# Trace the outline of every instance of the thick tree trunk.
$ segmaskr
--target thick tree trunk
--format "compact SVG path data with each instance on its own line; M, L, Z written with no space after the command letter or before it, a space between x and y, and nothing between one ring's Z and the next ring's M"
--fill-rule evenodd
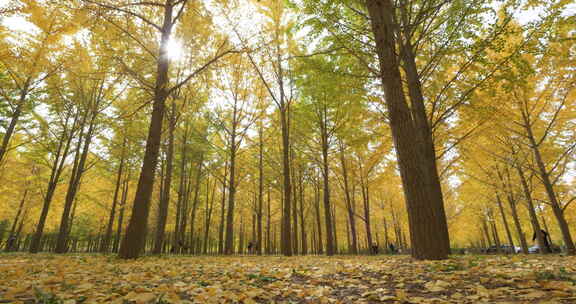
M142 167L136 191L131 217L119 251L119 257L126 259L136 258L141 255L145 248L148 226L148 219L150 207L150 201L153 187L161 140L162 132L162 125L165 107L165 102L168 96L169 73L169 64L168 47L173 25L173 0L167 0L164 7L164 15L163 24L161 30L161 39L159 49L159 54L157 64L157 74L154 95L153 107Z
M406 101L403 90L402 79L399 68L399 60L396 49L397 45L395 39L394 8L390 0L368 0L366 4L371 20L372 29L376 43L376 49L379 59L382 82L399 165L408 212L412 250L412 256L417 259L446 259L450 251L450 245L446 217L443 205L442 193L436 168L431 130L427 127L427 119L422 120L422 116L426 117L423 107L411 92L412 112Z

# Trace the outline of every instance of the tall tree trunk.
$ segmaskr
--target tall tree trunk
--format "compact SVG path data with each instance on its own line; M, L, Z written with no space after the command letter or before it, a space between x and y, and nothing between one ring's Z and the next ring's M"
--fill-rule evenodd
M302 175L299 181L299 194L300 200L299 198L300 204L299 209L300 213L301 233L301 242L302 254L305 255L308 253L307 236L306 230L306 226L304 214L305 187L303 180L303 179Z
M565 218L564 211L559 201L550 178L550 173L547 169L532 130L532 124L529 120L527 115L523 112L523 116L526 123L526 128L530 142L530 146L534 155L538 169L539 175L548 197L551 206L561 231L568 255L576 255L576 248L573 241L568 223ZM540 233L536 234L540 236Z
M259 147L258 154L258 189L257 226L257 251L259 255L262 255L263 239L262 223L263 219L263 190L264 184L263 161L263 152L264 148L263 135L263 126L260 122L258 131L259 139L258 147Z
M266 238L267 242L266 249L266 254L270 254L272 253L271 230L271 190L269 186L268 185L267 198L267 213L266 234Z
M124 220L124 215L126 207L128 191L129 189L130 171L127 172L123 185L122 196L120 207L120 211L118 221L115 240L113 251L118 252L120 244L120 241L122 237L122 231Z
M322 166L323 188L323 195L324 211L326 231L326 255L330 256L334 255L335 251L334 244L334 235L331 211L329 179L328 151L328 136L326 128L326 124L323 115L323 120L321 124L321 134L322 156Z
M515 246L508 222L500 197L497 193L496 195L496 200L502 220L510 246L514 249L514 253L516 252L515 247Z
M221 202L221 209L220 218L219 231L218 246L218 250L219 254L223 254L224 252L224 235L225 225L224 227L225 222L226 200L227 179L228 173L227 175L228 166L226 161L224 165L225 166L224 173L222 181L222 188L221 193L222 197Z
M373 244L371 228L370 213L370 207L369 188L367 178L363 176L364 172L361 172L361 186L364 210L364 218L366 234L366 239L369 250ZM360 166L361 171L363 166Z
M290 147L289 132L289 127L287 119L287 107L282 99L282 102L279 113L280 113L281 130L282 136L282 153L283 175L283 190L284 194L283 201L282 223L281 250L283 255L288 256L292 256L292 242L291 237L292 233L291 224L291 200L292 202L291 193L291 180L289 152Z
M89 113L87 113L85 117L90 116L90 120L87 132L84 139L81 132L78 147L79 151L79 160L77 165L72 173L71 180L67 193L63 213L61 218L60 229L56 245L56 253L65 253L67 249L68 232L70 231L69 224L70 223L69 218L72 205L80 188L80 182L85 171L85 166L93 136L97 116L99 112L99 107L101 96L97 96L95 101L93 103ZM80 151L80 146L82 146L82 140L84 140L81 154ZM84 121L80 127L83 128Z
M507 197L511 210L512 215L517 232L519 240L521 245L522 251L524 254L528 254L528 246L523 232L522 229L517 211L516 203L512 196L508 193Z
M122 183L122 176L124 168L125 154L126 136L123 141L120 161L114 193L113 198L112 207L110 211L107 228L105 234L104 239L100 248L100 252L104 253L109 251L109 246L113 228L114 221L116 214L116 209L118 201L118 196L120 191L120 187Z
M495 216L494 218L492 209L488 209L488 219L492 233L495 245L496 245L498 253L499 252L501 252L501 243L499 234L497 229Z
M169 119L168 122L169 133L168 140L168 145L166 159L166 167L165 178L163 186L163 194L159 204L156 231L155 245L153 250L153 254L161 254L164 246L166 225L170 202L170 197L172 178L174 150L174 133L176 125L176 106L174 101L173 101Z
M29 190L26 188L20 201L20 203L15 217L11 226L11 228L9 234L8 233L9 238L13 236L14 236L15 232L16 232L17 224L24 209L24 207Z
M344 150L342 142L340 142L340 158L343 178L345 199L347 210L348 219L350 226L351 242L351 246L349 249L349 254L357 254L358 252L357 233L356 228L355 207L353 204L353 201L350 194L350 189L349 185L348 172L346 161L344 154Z
M190 222L190 229L189 244L190 250L194 253L195 247L196 249L194 238L196 219L195 219L199 204L199 197L200 185L202 174L202 168L204 160L204 153L200 153L200 158L197 169L194 190L194 196L193 201L192 212Z
M528 211L530 219L531 224L536 238L539 249L542 253L550 253L547 246L545 244L545 236L542 234L541 229L535 210L533 202L531 190L529 186L525 175L523 171L518 164L515 166L520 179L526 201L526 207Z
M410 86L411 107L407 104L403 88L396 47L394 12L394 7L390 0L367 0L366 4L371 20L372 29L376 43L376 49L379 59L382 83L399 164L407 206L413 257L417 259L446 259L450 251L450 244L441 188L436 167L432 135L423 106L414 94L417 88Z
M206 185L206 202L207 200L206 215L205 228L203 242L203 251L202 249L203 254L208 254L208 241L211 223L213 209L217 183L214 179L212 191L208 188L210 187L209 178L207 178Z
M152 114L146 144L143 163L137 187L131 216L125 236L120 247L119 256L124 259L137 258L143 252L146 242L148 226L148 219L150 207L150 201L153 187L161 140L162 132L162 125L166 100L168 96L169 73L169 68L170 62L168 54L168 47L173 25L173 0L166 0L164 7L164 13L163 24L161 30L161 39L159 47L159 55L157 61L157 71Z
M297 254L299 253L298 232L299 225L298 224L298 200L299 198L297 194L298 189L297 188L297 178L298 180L296 169L292 167L291 171L293 180L291 184L292 184L293 188L292 195L292 215L293 219L292 228L292 235L291 237L293 246L292 253ZM291 161L291 165L294 165L295 161ZM290 154L293 155L293 153Z
M315 188L314 195L314 204L316 219L317 230L318 234L317 253L322 254L323 252L322 230L321 216L320 207L320 181L316 179L314 190Z
M30 253L38 253L41 249L41 242L44 228L53 196L56 190L59 180L64 168L64 164L69 152L74 131L76 128L78 121L78 114L76 114L70 130L67 130L69 119L71 117L67 117L61 139L57 148L52 166L51 175L48 184L47 190L45 194L43 206L37 226L29 248Z
M236 174L236 143L235 133L233 130L233 134L231 139L230 156L230 173L228 189L228 206L227 210L226 223L225 247L224 254L230 255L234 253L234 216L236 184L235 180Z
M20 93L18 103L14 112L12 115L10 123L7 128L3 138L2 143L0 147L0 165L4 159L8 150L9 143L19 121L19 119L22 114L28 93L29 93L30 86L32 79L28 78L25 83Z

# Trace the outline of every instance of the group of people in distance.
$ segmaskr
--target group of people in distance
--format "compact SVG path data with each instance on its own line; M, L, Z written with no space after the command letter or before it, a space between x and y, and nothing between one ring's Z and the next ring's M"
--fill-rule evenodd
M393 254L397 253L397 250L393 243L389 243L388 248L388 252L389 254ZM378 244L374 243L371 247L371 254L378 254L379 252L379 248Z

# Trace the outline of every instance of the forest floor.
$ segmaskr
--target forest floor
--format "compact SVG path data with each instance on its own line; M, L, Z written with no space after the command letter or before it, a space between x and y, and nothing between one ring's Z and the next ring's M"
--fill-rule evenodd
M44 303L48 304L97 303L361 303L576 303L576 257L550 256L479 256L475 255L457 256L445 261L423 262L413 260L406 256L349 256L327 257L311 256L286 258L245 256L232 257L148 257L131 261L120 260L113 256L81 254L77 255L27 254L0 254L0 303Z

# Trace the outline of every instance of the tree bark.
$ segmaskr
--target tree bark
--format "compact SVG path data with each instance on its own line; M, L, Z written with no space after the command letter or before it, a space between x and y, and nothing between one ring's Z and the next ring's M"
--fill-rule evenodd
M322 115L322 120L320 124L321 128L321 138L322 160L323 193L324 215L326 231L326 255L330 256L334 254L334 240L332 218L331 212L330 193L329 176L328 153L329 146L328 145L328 136L326 126L325 115Z
M505 212L499 195L497 193L496 195L496 200L502 219L503 224L505 228L506 233L510 246L514 249L514 253L516 252L514 243Z
M123 141L120 161L114 193L113 198L112 207L110 211L108 223L104 239L100 248L100 252L104 253L109 251L109 246L113 228L114 221L116 214L116 209L118 201L118 196L120 191L120 187L122 183L122 176L124 168L126 136Z
M167 0L164 6L164 13L163 24L161 30L161 38L157 63L157 71L152 114L146 144L143 163L137 187L131 217L119 251L119 257L126 259L138 258L142 253L145 247L148 227L148 219L150 207L150 201L153 187L161 140L162 132L162 125L165 107L165 102L168 96L169 73L169 67L170 63L168 53L168 47L173 25L173 0Z
M80 188L80 184L82 177L85 172L85 166L93 136L97 116L99 112L99 106L102 96L97 96L92 105L93 107L85 116L90 116L90 120L87 132L83 139L82 132L78 138L79 142L78 146L79 160L72 173L70 182L65 201L63 213L61 218L60 229L57 240L55 253L65 253L67 250L67 242L69 235L70 228L69 227L69 218L72 205ZM83 128L84 120L80 127ZM80 147L83 146L81 153L80 152ZM82 140L84 141L82 145Z
M225 166L224 171L224 173L222 181L222 188L221 193L222 197L221 202L221 209L219 229L218 250L219 254L223 254L224 252L224 235L225 225L224 227L225 222L226 200L227 179L228 173L227 175L228 166L226 161L224 165Z
M366 4L371 20L372 29L376 43L376 49L379 60L382 83L398 160L408 212L412 250L412 256L417 259L435 260L447 258L450 251L450 244L441 188L436 167L430 127L425 128L428 123L427 119L422 120L422 116L426 117L423 104L413 96L415 88L411 87L410 92L412 104L412 112L408 105L404 94L396 47L394 15L394 8L390 0L367 0Z
M48 184L41 213L29 250L30 253L38 253L41 249L41 242L44 228L53 196L56 190L59 180L64 168L64 164L69 152L74 131L76 128L78 121L78 114L76 114L70 130L66 130L68 129L69 116L66 120L65 125L64 123L65 128L63 131L62 136L55 154L55 157L52 166L51 175Z
M536 237L537 242L540 252L545 253L550 253L545 243L544 235L541 233L541 229L535 210L532 197L531 190L529 187L526 177L524 173L518 164L515 166L520 179L526 201L526 207L528 211L530 219L531 224Z
M169 132L168 139L168 145L166 159L166 167L162 198L159 205L156 229L156 234L155 245L153 250L153 254L161 254L164 246L166 225L170 202L170 197L172 178L174 150L174 135L176 124L176 107L175 102L173 102L168 123Z

